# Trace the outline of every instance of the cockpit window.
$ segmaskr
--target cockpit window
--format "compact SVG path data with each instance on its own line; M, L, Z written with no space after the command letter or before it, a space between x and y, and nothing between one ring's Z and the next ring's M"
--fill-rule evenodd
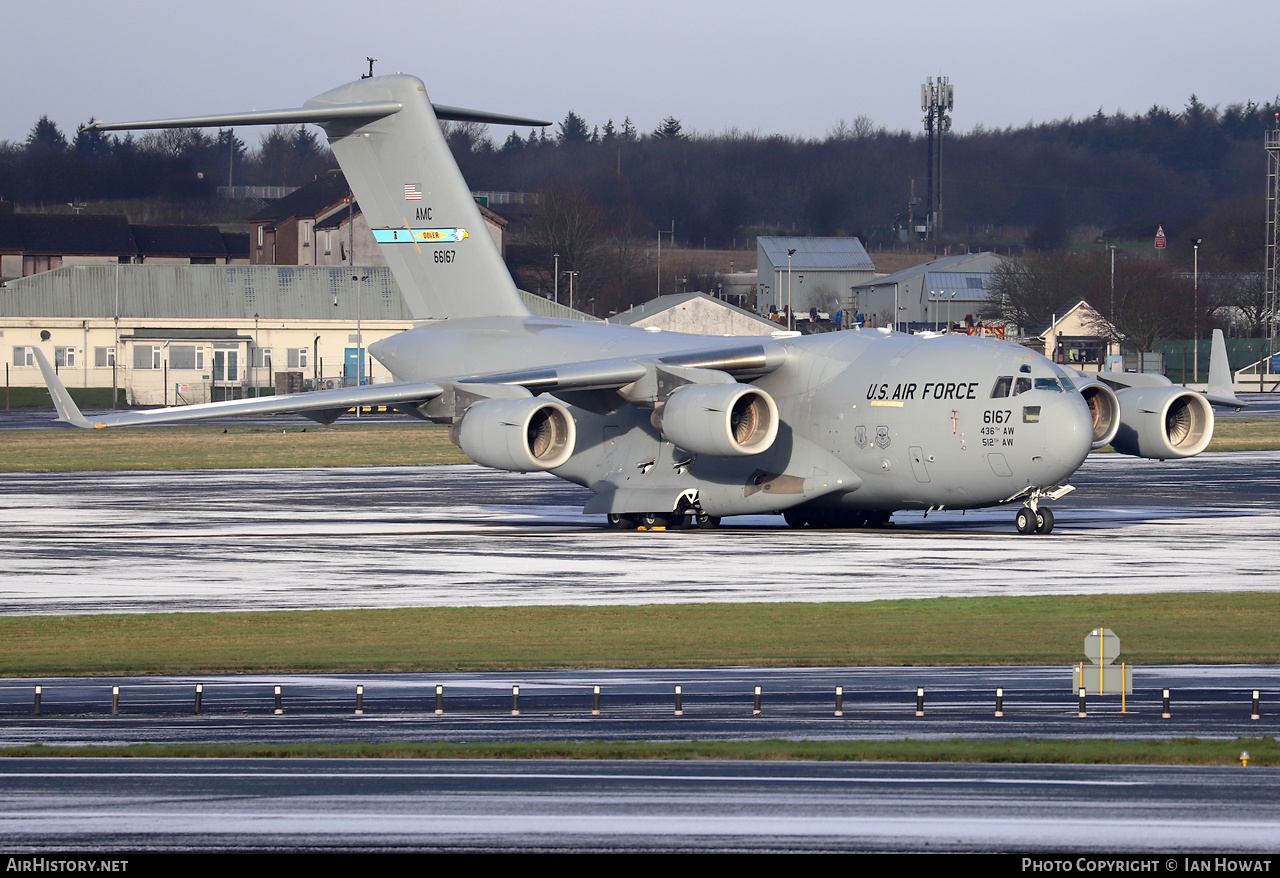
M1038 390L1047 390L1061 393L1063 389L1057 378L1036 378L1034 381L1034 387Z
M997 378L990 395L991 398L1007 398L1010 394L1013 380L1011 376L1002 376Z
M1014 389L1014 395L1016 396L1022 393L1030 391L1032 388L1032 381L1030 378L1018 377Z

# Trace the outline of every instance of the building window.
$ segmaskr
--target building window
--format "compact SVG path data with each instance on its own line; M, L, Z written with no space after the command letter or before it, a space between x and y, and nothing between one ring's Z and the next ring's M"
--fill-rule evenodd
M300 348L298 349L288 349L287 354L288 369L304 369L308 368L308 362L309 348Z
M257 228L257 248L262 249L264 245L264 226L260 225Z
M133 349L133 369L138 370L157 370L162 368L161 361L162 348L158 345L135 345Z
M263 368L270 370L272 367L272 349L268 348L261 348L253 347L251 350L251 366L256 369Z
M76 349L71 347L55 347L55 365L59 368L73 368L76 364Z
M327 229L325 232L325 250L324 252L326 256L331 255L332 231Z
M113 347L95 347L94 352L95 359L94 362L95 368L110 368L115 366L115 361L116 349Z
M203 348L190 345L169 345L169 365L172 370L192 370L201 369L203 365L197 364L197 358L203 360Z
M14 347L13 352L13 365L19 367L35 365L33 348L24 346L25 347Z

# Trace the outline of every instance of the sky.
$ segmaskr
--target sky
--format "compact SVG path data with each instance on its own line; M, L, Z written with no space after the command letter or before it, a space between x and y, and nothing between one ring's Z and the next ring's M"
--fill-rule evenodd
M299 106L306 98L358 77L375 57L375 72L419 75L435 103L559 120L572 108L592 126L629 116L641 131L652 130L668 114L681 120L686 131L718 133L728 129L820 138L839 121L865 116L892 130L922 130L920 87L927 77L948 76L955 89L954 129L996 128L1111 112L1141 113L1156 104L1179 111L1193 92L1210 107L1280 95L1280 61L1274 51L1280 8L1274 0L1221 0L1217 3L1076 0L1072 3L919 1L913 4L848 0L591 2L564 0L339 3L321 0L298 4L235 0L212 4L70 0L54 4L14 3L6 7L0 140L23 141L40 115L49 115L68 136L91 116L110 121ZM493 129L499 143L508 129Z

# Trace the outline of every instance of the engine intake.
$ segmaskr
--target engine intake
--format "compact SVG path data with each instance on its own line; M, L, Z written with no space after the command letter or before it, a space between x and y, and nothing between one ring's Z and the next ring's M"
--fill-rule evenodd
M766 451L776 438L779 422L776 404L769 394L752 385L734 384L687 385L674 390L660 410L658 421L661 431L677 446L693 453L715 456L748 456Z
M1097 449L1112 443L1120 426L1120 415L1121 407L1115 391L1103 383L1096 382L1081 387L1080 392L1087 404L1093 421L1093 435L1092 448Z
M1138 388L1122 390L1117 394L1120 404L1120 426L1111 444L1119 452L1151 459L1185 458L1198 454L1207 447L1212 437L1214 422L1212 407L1202 394L1173 386L1161 388Z
M474 404L466 412L456 428L457 444L476 463L494 468L520 472L552 470L567 463L573 453L576 441L576 428L574 420L566 407L556 402L535 398L485 400Z

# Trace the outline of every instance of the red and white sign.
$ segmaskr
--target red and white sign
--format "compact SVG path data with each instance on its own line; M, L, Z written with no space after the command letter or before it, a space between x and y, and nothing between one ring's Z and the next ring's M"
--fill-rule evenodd
M1162 225L1159 225L1155 237L1155 249L1165 249L1167 240L1164 230Z

